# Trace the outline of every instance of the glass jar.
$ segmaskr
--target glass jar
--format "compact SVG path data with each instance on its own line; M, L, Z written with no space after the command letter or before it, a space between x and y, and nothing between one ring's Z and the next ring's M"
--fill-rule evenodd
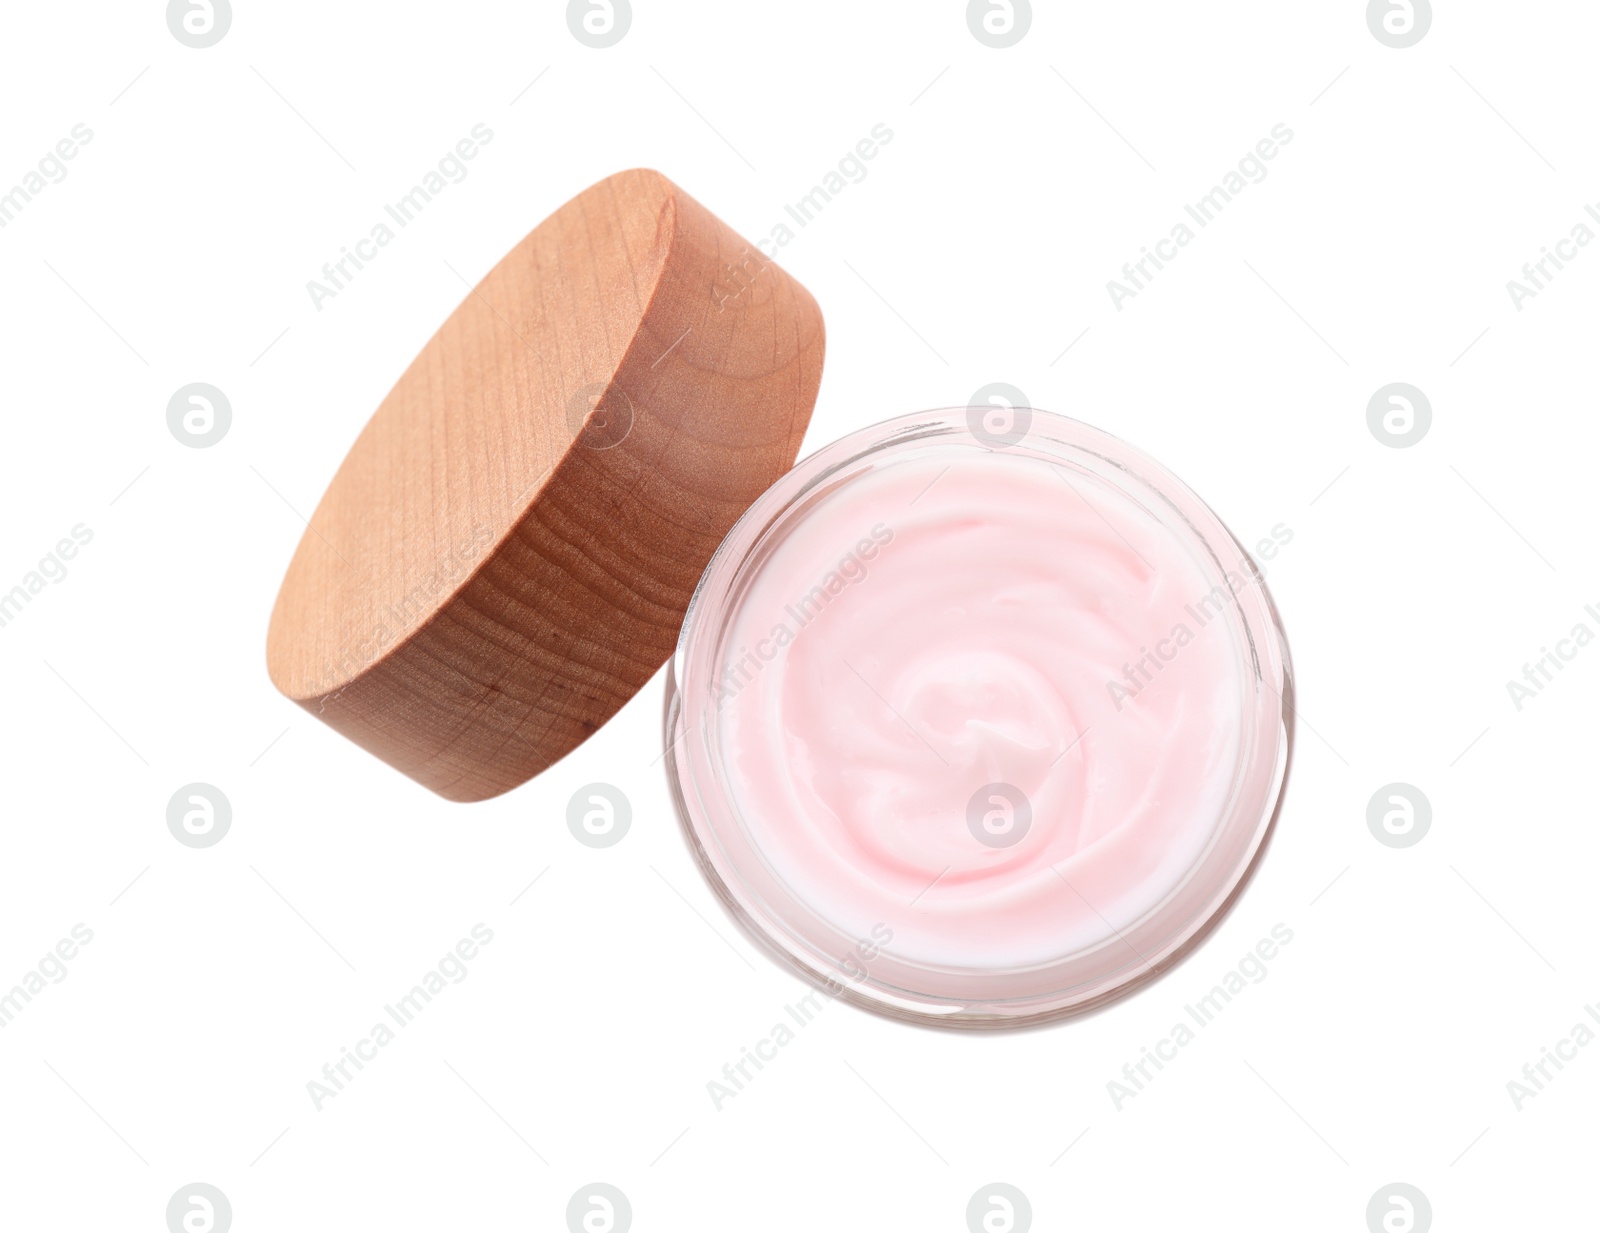
M849 435L803 460L752 505L712 557L688 609L671 666L665 718L666 768L681 822L704 873L739 925L774 957L830 994L899 1019L967 1027L1010 1027L1084 1011L1125 993L1177 962L1227 910L1259 858L1276 814L1290 759L1292 716L1288 646L1258 566L1212 511L1174 475L1129 445L1075 420L1029 409L961 408L904 416Z

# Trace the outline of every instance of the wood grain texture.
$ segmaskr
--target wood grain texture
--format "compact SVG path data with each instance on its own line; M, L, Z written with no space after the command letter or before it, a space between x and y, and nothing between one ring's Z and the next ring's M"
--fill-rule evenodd
M718 543L752 501L794 462L820 383L824 346L822 315L809 293L664 176L640 169L611 176L567 203L514 248L455 310L386 397L342 463L294 554L272 614L267 647L270 676L279 690L338 731L444 797L467 802L500 794L545 769L592 734L652 676L671 653L692 591Z

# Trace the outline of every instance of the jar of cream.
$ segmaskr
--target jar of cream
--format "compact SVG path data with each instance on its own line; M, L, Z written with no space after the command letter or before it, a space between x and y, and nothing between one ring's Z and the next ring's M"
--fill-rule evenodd
M684 829L710 883L748 934L792 969L854 1003L906 1020L972 1027L1014 1026L1083 1011L1134 988L1174 963L1226 910L1262 852L1286 778L1291 732L1289 651L1257 566L1210 509L1168 470L1119 440L1071 419L1019 407L999 424L991 407L908 415L845 437L799 463L751 505L712 557L686 613L671 666L665 720L668 777Z
M1283 786L1290 746L1288 650L1258 569L1214 514L1172 474L1125 444L1075 421L1028 409L969 408L910 416L850 435L793 467L821 382L825 341L821 309L805 288L664 175L637 168L592 184L534 228L471 289L395 384L349 449L290 560L268 627L267 666L275 685L304 710L443 798L484 801L548 772L596 733L669 662L665 766L682 825L712 888L751 936L794 970L862 1006L912 1021L1008 1027L1083 1010L1130 989L1176 960L1228 906L1262 850Z

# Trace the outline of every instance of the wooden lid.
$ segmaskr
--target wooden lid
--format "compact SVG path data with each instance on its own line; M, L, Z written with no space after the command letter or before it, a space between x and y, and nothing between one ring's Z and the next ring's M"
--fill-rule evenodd
M625 703L672 653L684 612L707 561L739 515L795 461L820 383L825 338L820 310L806 290L671 182L652 170L610 176L567 203L516 246L460 304L385 398L336 473L292 559L272 614L267 646L269 674L279 690L352 740L441 795L458 801L485 799L525 782L581 743Z

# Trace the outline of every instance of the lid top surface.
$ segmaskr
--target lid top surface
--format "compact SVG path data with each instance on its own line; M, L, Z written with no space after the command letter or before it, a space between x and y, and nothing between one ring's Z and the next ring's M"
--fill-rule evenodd
M465 298L413 361L360 434L317 508L290 565L273 614L268 642L269 671L281 692L302 702L339 688L429 620L490 556L523 516L550 474L572 448L584 418L583 387L608 383L617 371L656 290L674 236L674 185L654 171L631 171L607 178L565 204L512 249Z

